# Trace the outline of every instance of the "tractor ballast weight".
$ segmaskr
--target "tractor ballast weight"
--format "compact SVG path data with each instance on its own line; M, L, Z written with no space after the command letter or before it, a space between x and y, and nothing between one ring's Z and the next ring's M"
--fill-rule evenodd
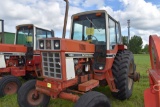
M42 60L42 72L44 80L33 80L29 81L22 85L18 92L18 101L19 105L23 107L36 106L42 106L46 107L48 105L50 98L60 98L70 100L76 102L75 107L94 107L98 106L105 107L110 107L110 103L107 97L101 93L97 92L91 90L99 86L105 86L108 84L113 96L118 99L123 100L127 99L131 96L134 82L139 80L139 73L136 72L136 68L132 52L129 51L126 46L121 43L121 38L120 23L111 17L105 10L101 10L89 11L76 14L72 16L72 22L70 35L70 39L65 39L66 19L68 12L68 0L64 0L66 1L66 10L64 26L63 34L62 38L53 38L39 39L39 50L41 54ZM83 94L79 99L78 95L71 93Z
M144 91L144 99L145 107L160 107L160 37L159 37L156 35L151 35L149 38L149 49L150 57L151 69L148 70L149 76L149 83L150 87Z

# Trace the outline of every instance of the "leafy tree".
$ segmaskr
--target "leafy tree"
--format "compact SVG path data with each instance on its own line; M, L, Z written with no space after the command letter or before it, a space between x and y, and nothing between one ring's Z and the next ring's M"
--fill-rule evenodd
M147 43L142 50L142 52L147 53L149 53L149 45Z
M131 39L129 41L129 45L128 46L131 51L135 54L139 54L141 52L142 48L142 46L143 42L141 37L139 36L133 35L135 36L131 37Z
M126 36L122 36L122 41L124 45L128 45L128 37Z

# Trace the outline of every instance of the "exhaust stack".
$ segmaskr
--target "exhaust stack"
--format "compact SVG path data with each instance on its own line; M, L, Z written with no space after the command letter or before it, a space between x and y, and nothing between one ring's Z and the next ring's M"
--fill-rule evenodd
M67 3L66 4L65 16L64 20L63 33L62 38L65 38L66 34L66 29L68 16L69 4L68 0L63 0Z

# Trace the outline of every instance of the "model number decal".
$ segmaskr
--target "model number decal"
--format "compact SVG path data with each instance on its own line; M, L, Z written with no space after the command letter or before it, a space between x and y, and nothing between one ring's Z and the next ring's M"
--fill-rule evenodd
M50 88L51 88L51 83L47 83L47 87Z

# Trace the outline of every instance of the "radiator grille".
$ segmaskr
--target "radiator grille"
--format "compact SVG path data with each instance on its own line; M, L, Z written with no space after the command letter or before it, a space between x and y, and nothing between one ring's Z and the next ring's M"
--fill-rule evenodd
M43 75L49 77L53 78L62 79L61 64L60 57L60 53L50 52L42 52L42 59L43 71Z

